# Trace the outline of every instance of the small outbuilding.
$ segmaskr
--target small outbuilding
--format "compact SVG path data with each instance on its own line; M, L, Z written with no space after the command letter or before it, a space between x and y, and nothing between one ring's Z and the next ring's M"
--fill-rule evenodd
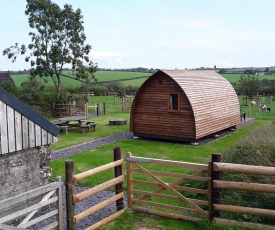
M50 144L57 141L60 129L52 123L2 88L0 88L0 170L0 188L1 192L0 197L1 200L24 192L38 187L51 181L47 181L51 178L51 169L45 166L51 158ZM3 210L0 213L0 217L7 214L9 212L18 207L11 207L11 209Z
M131 108L130 130L135 136L144 137L149 137L174 140L187 141L196 141L205 137L223 130L236 127L240 122L240 109L238 97L234 89L228 80L214 70L159 70L146 80L137 92Z

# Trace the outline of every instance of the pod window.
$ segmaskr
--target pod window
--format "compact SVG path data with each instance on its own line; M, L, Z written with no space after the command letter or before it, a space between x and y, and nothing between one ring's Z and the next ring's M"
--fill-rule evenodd
M169 93L168 100L168 111L179 111L180 109L180 107L179 94L171 93L170 95Z

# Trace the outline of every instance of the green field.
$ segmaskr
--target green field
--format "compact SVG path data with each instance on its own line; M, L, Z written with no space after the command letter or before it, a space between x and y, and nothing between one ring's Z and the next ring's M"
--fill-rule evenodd
M113 71L97 71L95 74L98 83L102 82L115 81L122 81L125 86L140 86L148 77L152 75L152 73L135 72ZM61 76L61 79L62 85L66 86L75 87L80 87L82 83L83 82L78 80L72 79L73 75L71 71L66 71L62 74L70 76L70 77ZM28 74L13 74L15 75L11 75L11 76L17 87L20 87L22 83L28 80ZM47 85L52 86L54 86L52 79L49 77L42 77L44 78L39 78L42 82L46 80L47 81Z
M237 83L239 81L240 77L242 74L222 74L222 76L226 78L229 82L233 83L235 82ZM258 79L261 80L266 79L271 80L275 80L275 75L262 75L258 76Z
M146 79L154 73L133 72L117 71L97 71L95 74L96 80L97 78L97 83L101 83L111 81L120 81L126 86L130 86L137 87L141 86ZM81 81L76 80L72 79L73 75L71 71L64 71L63 74L71 77L67 77L61 76L61 79L62 85L66 86L75 87L80 87L82 83ZM28 80L28 74L14 74L16 75L11 75L11 76L15 83L17 87L20 87L23 82ZM228 81L232 83L236 82L237 83L239 81L241 74L222 74ZM275 80L275 75L265 75L263 76L259 76L257 77L261 80L266 79L271 80ZM47 80L47 85L52 86L54 85L51 79L52 78L40 78L41 81Z
M147 77L143 77L145 78L140 78L131 80L127 80L122 82L125 86L129 86L127 85L134 87L140 87L144 82L145 81L149 78Z
M61 79L62 85L66 86L75 87L80 87L82 83L80 81L73 79L61 76ZM29 76L28 74L14 74L16 75L11 75L11 76L17 87L20 87L22 83L28 80ZM47 81L47 85L52 86L54 86L52 79L49 77L44 77L42 78L38 78L39 80L43 82L45 80Z
M97 80L97 82L115 81L123 81L128 80L134 78L147 78L147 77L152 75L152 73L136 72L115 71L114 71L98 71L95 73L95 77ZM64 71L63 74L66 75L73 77L73 75L71 71Z

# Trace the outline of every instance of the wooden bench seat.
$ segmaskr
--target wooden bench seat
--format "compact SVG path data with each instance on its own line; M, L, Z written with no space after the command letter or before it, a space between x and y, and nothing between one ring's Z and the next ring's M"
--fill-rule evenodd
M65 134L68 134L68 130L69 126L67 125L63 125L59 126L61 128L61 132L65 131Z
M87 121L88 122L82 122L79 127L81 128L83 133L84 133L85 130L89 130L87 131L89 132L91 128L94 132L95 131L96 125L96 123L95 122L91 122Z

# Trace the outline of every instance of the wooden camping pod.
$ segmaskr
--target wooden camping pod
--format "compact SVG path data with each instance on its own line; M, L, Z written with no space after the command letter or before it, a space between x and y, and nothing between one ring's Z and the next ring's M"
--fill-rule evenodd
M176 140L187 140L194 141L228 128L235 127L240 121L240 108L237 95L233 87L224 77L212 70L159 70L145 81L138 91L133 102L131 112L130 130L137 136L160 138Z

